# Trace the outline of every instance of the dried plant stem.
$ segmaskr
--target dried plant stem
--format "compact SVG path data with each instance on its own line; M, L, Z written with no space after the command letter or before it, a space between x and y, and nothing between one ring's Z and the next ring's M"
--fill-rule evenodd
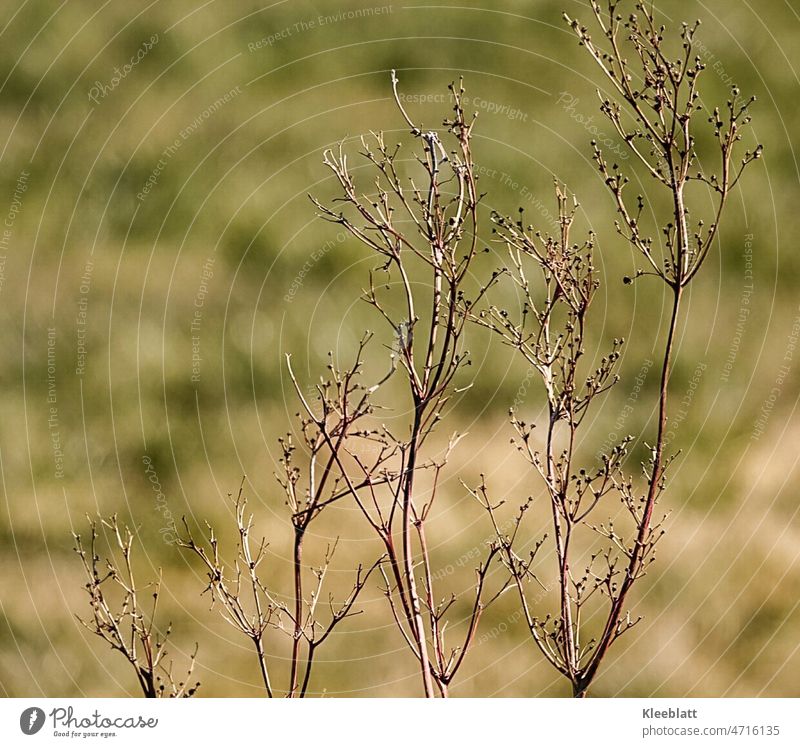
M357 189L343 149L325 152L325 160L341 190L339 201L349 210L337 210L313 200L323 218L342 226L376 255L381 264L372 275L364 299L390 327L394 339L392 357L407 384L410 418L408 437L401 437L381 425L378 458L368 465L354 455L367 498L363 501L357 489L353 494L365 517L384 545L386 561L381 570L392 617L419 666L423 695L445 697L470 645L482 610L497 596L484 600L485 581L494 550L478 568L474 602L462 645L450 649L445 641L446 614L456 600L454 596L438 601L425 527L438 492L439 477L460 437L454 433L443 458L427 457L427 447L453 395L463 390L456 383L456 375L471 362L462 342L470 308L481 296L468 300L464 291L477 250L477 215L479 199L470 143L473 121L466 118L462 104L463 87L450 86L455 111L440 133L417 126L401 102L395 72L391 73L395 102L419 149L406 163L400 159L400 146L390 147L381 132L361 139L361 153L377 172L371 196ZM423 501L418 478L425 472L432 475L433 487ZM425 274L423 291L411 280ZM384 274L384 281L376 282L376 273ZM401 228L400 215L408 228Z
M374 436L357 425L374 411L370 399L372 392L359 382L366 337L360 342L354 366L343 372L329 363L330 378L317 385L317 410L312 406L301 390L289 363L288 370L306 414L300 417L300 432L308 457L305 488L301 484L302 472L295 464L295 446L291 436L279 439L282 451L282 472L278 479L285 494L293 530L292 571L292 591L290 604L284 603L261 579L259 568L266 555L266 540L262 539L254 552L250 538L254 518L247 514L243 482L234 501L235 521L238 533L237 554L229 572L221 556L215 531L209 526L205 542L196 541L185 520L187 538L180 541L180 545L200 558L206 567L212 604L220 603L223 618L251 640L255 649L266 696L274 698L275 692L269 670L265 636L270 629L284 632L291 640L285 694L289 698L304 697L308 694L316 652L343 620L358 613L353 608L370 576L384 559L379 557L370 567L358 566L352 587L345 598L336 603L329 594L329 618L323 622L318 608L327 574L336 549L336 542L327 547L322 565L315 567L304 562L305 541L310 526L327 507L349 496L356 496L359 489L341 469L349 440L370 440ZM308 590L304 581L311 574L316 582Z
M433 688L425 627L422 615L420 599L417 589L414 565L414 554L411 537L412 521L412 504L414 484L414 476L417 466L417 455L419 451L422 419L422 402L415 403L415 412L408 452L407 476L404 481L402 509L402 536L404 571L408 596L410 600L416 641L419 648L420 662L425 697L433 697ZM426 570L430 565L425 561ZM420 527L420 537L424 536Z
M666 429L668 417L667 412L671 363L682 297L682 287L673 288L670 320L663 355L659 390L657 435L653 451L653 458L645 505L626 573L622 580L617 598L612 607L590 664L581 678L574 684L574 697L584 697L589 684L593 681L602 660L614 639L614 632L623 616L626 597L632 586L643 561L647 536L652 522L653 512L659 492L659 487L662 477Z
M593 679L622 621L626 597L642 568L656 500L663 484L664 451L668 416L669 381L683 291L700 270L718 234L721 217L729 195L747 166L762 155L761 145L745 153L736 169L732 157L743 127L750 122L748 109L754 98L741 102L735 85L727 105L727 119L715 108L708 118L719 146L720 168L718 175L694 170L697 157L692 125L703 108L699 102L698 81L705 66L693 51L694 35L700 23L682 24L680 35L682 54L676 61L667 50L665 27L657 23L653 7L643 2L635 2L635 10L625 22L618 12L619 0L609 0L604 14L599 2L591 1L596 23L608 45L605 50L596 45L586 27L565 16L567 21L616 92L621 103L601 97L601 109L653 179L670 193L673 213L661 228L666 243L662 264L657 262L653 252L654 242L641 223L643 196L637 196L637 211L630 210L624 191L630 179L622 175L616 163L609 167L597 144L593 142L595 159L615 202L621 220L616 230L646 259L651 268L637 271L636 278L655 273L671 291L671 311L662 360L658 407L658 428L637 536L607 621L590 663L577 684L576 695L583 695ZM707 186L716 203L708 229L702 219L695 219L697 228L693 234L688 223L700 207L687 203L686 186L693 180ZM634 71L622 49L621 29L639 67ZM634 126L627 126L621 111L626 107Z
M501 532L484 484L473 491L492 519L504 563L514 578L530 633L548 662L570 681L574 697L585 696L612 644L638 622L626 609L630 591L655 558L655 546L664 532L654 510L664 489L670 381L684 291L701 267L718 233L719 223L727 197L747 165L761 156L761 146L746 152L737 169L732 167L733 150L749 120L748 107L752 99L741 103L734 87L725 119L716 108L708 119L717 140L721 166L719 175L695 170L696 157L693 124L701 110L697 82L704 65L692 51L695 26L683 25L679 38L684 52L678 61L665 50L665 28L656 23L652 6L640 1L626 22L617 12L619 1L609 0L605 14L597 1L590 3L606 44L598 47L585 26L566 18L579 40L606 75L614 95L601 98L601 109L655 183L668 191L669 205L650 228L643 217L644 197L638 194L633 208L626 191L630 181L617 164L609 165L595 141L594 158L619 214L616 229L646 263L634 277L655 276L669 289L670 311L661 364L656 437L643 468L644 485L641 494L622 470L631 436L603 456L599 467L578 468L577 437L586 412L595 398L613 386L622 340L617 340L594 372L582 372L581 361L585 355L587 314L598 283L592 266L593 236L581 246L571 243L570 231L578 205L569 208L565 190L557 186L560 232L555 236L542 235L522 221L495 215L496 232L509 251L510 265L495 273L489 287L509 276L524 299L521 317L495 304L472 315L475 321L499 334L504 343L517 350L542 378L548 403L547 428L541 443L534 438L534 428L512 412L512 423L518 433L517 447L540 475L550 500L559 595L557 617L534 615L524 593L526 583L536 579L534 561L545 538L540 539L526 560L517 555L514 544L530 500L522 506L510 536ZM696 216L700 209L686 199L686 185L692 180L705 185L716 200L709 228ZM597 524L593 518L604 496L617 494L633 527L619 530L613 519ZM602 541L581 572L575 568L578 535L588 531ZM603 622L594 638L584 630L588 603ZM540 273L544 294L529 279L529 265ZM650 234L655 230L664 236L663 245Z
M547 662L569 682L574 697L585 697L615 641L639 622L627 609L632 588L646 573L664 530L656 509L666 483L670 388L685 293L717 242L724 208L746 167L761 156L761 145L734 159L754 98L742 101L734 86L726 107L704 111L697 85L705 66L694 50L695 25L685 24L671 41L652 4L638 1L626 19L618 11L622 0L590 1L600 42L580 22L564 17L604 77L611 94L600 94L600 108L655 189L656 200L647 212L643 193L630 200L630 177L592 141L594 160L614 203L616 233L633 248L641 266L625 284L654 276L668 293L669 320L663 335L655 437L638 479L624 472L631 436L587 464L580 450L587 412L616 382L623 340L615 338L596 366L588 367L590 310L599 282L593 262L594 235L579 244L571 238L579 205L557 182L558 225L551 236L525 223L523 209L514 219L493 213L495 238L507 249L508 263L474 288L481 202L471 144L474 118L465 116L463 85L450 85L454 113L436 131L421 127L405 108L392 70L393 99L413 141L410 158L378 132L360 138L361 154L374 177L366 189L356 183L343 143L323 155L338 194L329 206L312 198L323 219L341 226L376 258L363 298L391 333L388 373L370 387L361 382L369 333L359 342L352 367L341 369L330 354L327 373L309 395L287 360L288 374L300 404L298 436L306 463L297 467L293 436L281 439L281 483L291 526L291 589L282 594L261 576L267 540L253 542L243 483L232 501L236 538L233 560L225 561L213 526L196 541L187 521L181 546L201 561L208 578L206 590L226 621L251 641L266 696L307 697L319 648L348 616L373 571L379 571L390 615L413 658L424 697L446 696L472 645L484 610L509 588L515 590L531 637ZM548 408L539 429L512 409L513 443L529 464L547 499L551 537L527 538L522 526L534 499L527 497L507 525L498 520L503 501L493 502L483 476L477 487L465 487L487 512L495 536L475 570L475 585L462 620L452 620L456 594L441 594L432 554L435 524L430 521L440 490L440 478L462 436L453 432L445 448L436 446L436 434L455 397L472 385L460 378L471 363L464 333L471 321L492 331L540 376ZM164 641L153 626L160 585L155 585L153 611L143 614L130 558L133 536L113 519L103 524L113 532L123 563L108 560L101 572L93 523L90 553L75 539L86 573L94 619L85 625L127 658L146 697L191 696L197 688L174 682L164 659ZM380 543L381 557L357 567L350 591L322 615L319 603L338 541L331 540L318 567L307 560L317 554L309 528L329 506L352 500ZM695 140L698 119L706 118L713 134L717 173L700 166ZM381 420L378 398L399 376L402 395L393 391L392 410L401 401L405 408L391 429ZM276 631L284 634L284 665L275 686L272 640ZM531 582L540 585L553 612L542 617L528 595ZM553 582L546 587L537 576L546 542ZM502 584L488 591L491 568L505 568ZM448 623L463 625L456 646L447 641ZM599 522L610 495L619 501L612 516ZM503 283L513 292L492 303L494 289ZM523 301L520 310L503 306L511 295ZM108 600L109 586L122 596L121 607ZM694 200L693 182L711 202Z
M612 349L595 370L582 377L581 366L585 350L588 312L599 283L592 263L593 237L578 246L569 237L577 208L564 189L556 185L559 233L548 237L525 226L522 212L516 221L495 214L496 233L509 250L510 265L494 274L490 287L509 277L524 300L520 319L509 309L492 305L473 314L473 320L498 334L504 343L516 350L541 376L548 404L546 427L540 450L534 437L534 425L524 422L512 411L512 423L518 435L516 446L541 477L549 499L558 582L558 616L541 618L533 612L526 596L527 581L539 582L533 567L546 537L536 542L526 559L519 556L515 547L523 520L531 504L530 498L519 508L510 535L501 529L495 513L501 504L492 505L484 482L472 492L489 514L494 527L501 559L513 579L532 638L551 665L571 681L574 691L578 693L595 641L585 642L580 618L588 601L597 596L605 597L612 606L616 598L617 552L629 557L633 551L613 529L605 530L592 524L593 513L605 494L618 493L637 527L639 514L620 470L625 448L618 448L594 470L578 469L576 449L579 431L591 404L617 381L615 370L623 340L615 340ZM575 574L573 548L580 532L591 535L598 532L609 540L610 547L593 555L583 574ZM655 539L648 530L642 537L644 554L651 554ZM597 557L605 559L606 569L594 569Z
M183 681L176 682L173 676L172 663L167 657L168 650L167 641L171 633L171 623L162 634L155 625L161 588L161 579L146 585L152 597L152 608L149 613L144 611L140 597L141 588L135 580L132 558L135 537L129 528L120 524L116 515L101 521L101 526L109 530L123 563L118 563L113 552L102 562L97 550L98 524L90 519L90 544L88 549L84 547L81 535L74 534L75 550L82 562L87 579L86 588L94 617L89 622L77 617L83 626L108 643L112 649L121 653L135 671L138 683L145 697L192 697L201 683L188 684L193 671L197 648L191 656L188 671Z
M289 696L293 696L297 690L297 674L299 662L299 653L302 631L301 627L303 598L302 579L302 546L304 534L304 530L295 528L295 534L293 554L294 596L295 623L292 643L291 666Z

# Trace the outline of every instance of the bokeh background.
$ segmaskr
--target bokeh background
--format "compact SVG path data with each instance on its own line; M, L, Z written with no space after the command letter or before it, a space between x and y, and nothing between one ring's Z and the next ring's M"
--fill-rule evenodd
M389 69L397 68L414 117L434 127L449 113L445 86L461 74L479 117L474 147L488 206L509 213L524 205L534 221L552 207L553 174L580 196L580 225L597 232L603 285L595 310L596 342L626 336L621 382L594 415L585 453L628 432L652 438L657 367L650 368L634 413L620 417L643 364L657 355L665 319L661 289L652 283L621 284L636 264L614 231L612 203L590 159L591 126L611 132L597 110L598 73L560 20L562 10L588 19L586 3L569 0L364 3L358 2L155 2L6 3L0 10L0 252L1 475L0 692L7 696L118 696L138 694L124 663L75 621L88 610L70 532L85 530L85 516L115 512L138 528L140 573L164 572L163 616L173 622L177 665L197 641L201 695L260 695L258 672L248 646L208 608L199 567L165 539L170 517L215 522L225 542L234 538L226 496L244 482L259 528L270 540L269 578L277 591L287 588L290 527L276 478L277 437L292 426L293 402L282 357L291 352L301 381L313 383L331 350L345 358L366 327L389 339L358 296L373 260L365 250L316 217L306 194L333 197L333 184L320 159L324 148L372 129L405 136L390 96ZM686 303L672 388L674 408L690 393L670 446L681 450L662 507L671 513L658 561L631 600L644 619L611 653L593 692L605 696L799 696L800 526L798 522L798 250L798 40L800 15L791 0L760 3L714 1L657 3L669 22L699 18L706 62L704 104L725 101L731 81L758 97L747 145L763 142L766 151L733 195L720 239ZM490 533L484 517L459 484L485 472L493 490L511 503L542 494L534 476L510 446L506 412L523 385L522 412L535 420L543 397L508 351L475 334L476 386L459 400L447 429L468 432L452 460L430 530L443 593L469 594L478 555ZM389 617L376 583L363 596L363 614L345 623L322 655L311 688L317 694L363 696L418 695L418 673ZM568 689L536 652L510 595L486 613L474 648L451 693L458 696L564 695ZM342 537L333 580L347 578L356 558L378 552L354 512L343 507L310 539L318 560L329 538ZM278 681L285 677L286 643L275 639L272 661ZM546 525L546 505L539 499L528 529L531 540ZM144 458L149 459L164 497L158 498ZM122 77L114 72L146 50Z

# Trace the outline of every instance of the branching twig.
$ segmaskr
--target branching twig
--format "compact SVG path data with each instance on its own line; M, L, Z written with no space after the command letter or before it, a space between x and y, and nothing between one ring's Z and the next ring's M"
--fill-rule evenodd
M306 566L303 556L306 536L310 526L326 508L348 496L360 501L359 493L367 484L352 482L344 462L357 442L384 444L379 432L360 424L375 411L371 399L373 392L392 374L391 370L381 382L369 388L360 382L364 348L370 340L368 335L359 344L354 365L343 372L330 361L328 379L322 380L312 401L303 394L288 360L288 371L302 406L299 431L309 460L306 475L295 463L296 446L291 436L280 439L282 472L277 478L285 494L294 533L292 560L292 595L290 604L280 600L262 579L260 567L266 555L266 542L263 538L254 546L251 537L253 517L247 513L242 484L234 501L234 513L238 536L235 559L228 569L220 554L216 532L209 525L205 541L196 541L184 519L187 537L179 541L180 546L193 552L205 565L212 604L219 603L223 617L250 640L254 646L266 695L273 698L275 691L270 672L265 637L269 629L285 632L290 641L289 668L285 693L288 698L307 696L315 655L319 647L343 620L356 614L353 608L370 575L382 561L382 556L367 567L358 566L352 588L340 602L329 598L327 620L322 617L320 607L324 582L337 544L328 547L321 567ZM378 464L390 459L392 448L387 444L379 448ZM315 582L307 589L308 576Z
M631 204L626 191L630 180L617 164L609 165L595 141L593 155L620 215L616 228L646 262L635 278L656 275L671 291L671 314L662 358L657 434L644 470L644 488L640 491L622 469L630 438L603 456L599 466L580 468L576 462L577 433L593 400L614 385L622 340L616 340L596 370L579 373L585 351L587 314L598 283L592 264L593 236L581 246L570 242L570 230L576 210L558 186L560 235L544 237L522 221L495 216L498 235L510 252L509 266L495 273L487 288L509 277L523 297L521 317L494 305L472 314L474 320L498 334L505 343L515 349L543 379L549 413L541 439L534 437L534 427L511 412L517 446L542 478L550 502L559 591L558 615L541 619L530 612L523 583L535 578L532 567L535 553L521 560L513 549L526 503L510 538L497 531L503 560L515 580L531 635L550 664L570 680L575 697L584 697L612 643L637 623L624 608L629 591L654 559L655 545L663 534L662 521L654 521L654 508L665 487L667 403L670 373L683 292L702 266L716 237L724 205L745 167L761 155L761 145L746 153L734 169L732 158L752 100L741 102L734 87L725 117L716 108L709 118L720 152L720 173L713 175L696 169L694 126L701 108L697 86L704 64L692 51L696 25L683 24L680 36L682 51L679 60L666 51L665 28L657 24L652 6L640 1L626 21L617 11L620 2L610 0L604 13L597 1L591 3L604 43L596 43L586 27L568 18L569 25L610 82L613 96L601 97L601 109L655 183L668 192L670 208L659 228L664 242L657 241L644 225L642 194ZM708 228L687 199L686 186L692 179L708 187L716 201ZM609 493L618 496L630 523L627 529L611 521L595 523L594 514ZM581 529L590 531L603 542L582 570L575 571L576 535ZM588 640L583 628L588 602L596 615L600 604L604 621L598 635ZM475 494L496 522L483 485ZM532 266L540 280L528 277Z
M405 175L400 146L390 146L381 132L362 138L362 154L377 173L369 195L356 186L342 147L323 156L341 191L341 211L313 200L323 218L341 225L376 255L383 280L377 281L373 272L364 299L390 327L394 340L392 360L397 361L407 383L411 418L408 437L399 437L385 428L372 434L378 447L377 458L368 464L356 457L359 476L351 481L350 491L385 547L385 561L381 570L392 615L420 667L425 695L432 698L435 686L444 697L473 639L485 602L483 595L489 564L498 552L490 549L487 561L478 568L478 582L464 642L454 650L445 645L446 616L455 601L452 596L437 601L425 524L437 495L440 474L459 438L454 435L445 456L438 459L425 458L425 445L444 416L445 407L459 390L456 375L471 363L463 342L468 311L480 298L467 299L464 288L477 253L479 196L471 148L473 119L464 115L462 86L450 86L455 111L440 133L417 125L402 103L396 73L391 74L396 105L420 148L412 161L419 175ZM417 483L422 472L431 474L432 489L423 497ZM410 278L426 273L425 288L419 291Z
M201 683L190 684L197 649L191 654L189 667L185 679L176 683L173 673L173 665L168 656L167 640L172 632L170 623L162 633L155 623L162 578L141 587L135 581L132 558L134 536L128 527L120 524L116 515L101 521L101 526L108 530L122 560L118 562L113 549L105 559L101 559L97 549L98 523L90 519L90 545L85 548L80 534L74 534L75 550L82 562L87 578L86 589L93 615L90 620L78 619L87 629L107 642L113 650L120 652L132 666L145 697L192 697ZM148 613L143 606L141 596L146 589L153 604Z
M762 155L762 145L744 153L736 164L733 154L750 119L748 110L755 97L742 101L735 85L723 113L716 107L707 118L718 146L719 166L716 174L698 168L694 129L702 109L697 85L705 66L694 52L694 35L700 23L683 24L680 33L681 54L677 58L666 49L665 27L657 22L651 5L638 1L626 21L618 12L619 0L608 0L605 14L595 0L591 4L605 47L598 46L584 25L565 17L578 38L611 83L619 103L601 97L601 108L641 161L670 196L671 208L660 227L664 240L660 265L653 256L656 242L639 223L644 199L639 195L635 212L629 206L624 191L629 180L615 164L609 167L598 146L594 144L596 162L614 198L621 218L617 229L647 261L672 292L671 314L664 347L659 395L657 435L646 472L647 491L635 514L638 528L631 554L624 559L607 622L577 684L576 695L585 694L613 640L633 625L624 611L627 593L652 559L652 543L660 534L659 526L653 524L653 511L664 484L668 389L675 338L683 292L700 270L718 234L721 217L729 195L747 166ZM708 223L699 216L699 201L688 202L685 188L691 180L706 185L717 202ZM635 124L626 130L621 113L625 108ZM634 62L628 60L624 48L626 44Z

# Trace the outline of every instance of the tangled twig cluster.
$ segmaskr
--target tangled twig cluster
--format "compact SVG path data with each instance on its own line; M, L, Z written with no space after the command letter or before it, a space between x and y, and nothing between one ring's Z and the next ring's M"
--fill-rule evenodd
M198 540L187 522L180 545L199 559L208 577L207 591L225 619L253 643L266 695L308 696L316 652L342 622L358 612L354 607L369 579L377 570L392 620L418 667L424 695L446 697L474 641L483 611L508 590L515 592L532 639L547 662L570 682L574 696L584 697L612 645L640 620L629 611L629 591L647 572L665 528L655 509L666 486L669 384L684 293L705 262L718 236L724 206L746 167L761 156L761 145L736 156L753 99L743 100L735 87L724 109L705 110L698 87L705 66L693 47L698 24L681 26L677 55L650 5L640 2L626 18L618 12L620 1L610 0L604 8L591 2L598 39L580 22L564 17L603 74L611 94L600 94L600 108L655 186L653 194L629 196L634 171L626 173L593 142L594 159L618 213L615 228L643 262L628 283L650 275L664 284L672 308L664 334L657 407L657 429L638 477L628 473L626 463L632 435L590 462L580 449L594 403L616 384L624 340L615 338L599 361L589 364L591 308L600 280L593 260L595 236L576 243L572 235L579 204L556 182L557 228L552 236L527 223L522 208L514 218L492 213L493 235L507 252L507 263L487 277L482 270L479 218L483 211L472 149L474 119L465 112L463 84L450 85L453 113L437 131L420 126L402 104L394 71L391 80L396 106L412 137L413 157L378 131L360 139L360 155L374 176L367 189L357 183L344 144L323 154L339 194L331 205L312 198L322 218L341 226L377 260L362 297L393 338L388 359L370 349L371 333L361 338L352 366L340 370L331 355L327 374L309 395L286 360L300 406L298 435L305 466L300 468L292 435L281 440L281 484L293 531L292 592L281 597L263 569L267 540L254 541L243 486L232 502L237 536L234 560L226 562L213 526ZM515 444L543 489L552 535L530 536L525 521L535 501L528 496L505 523L498 516L507 499L495 500L485 480L467 490L488 513L494 535L476 568L475 586L465 601L443 589L429 550L429 521L450 456L463 437L454 431L442 449L434 436L447 419L450 405L471 386L466 338L471 324L490 330L541 378L547 414L538 424L516 409L510 412ZM129 581L110 564L108 576L98 574L96 555L77 547L87 569L95 631L130 660L146 694L192 695L183 683L159 682L164 648L140 613L129 562L132 538L113 523ZM349 592L336 602L329 594L326 613L321 601L336 542L328 546L319 567L306 562L310 526L331 506L344 500L355 506L379 543L378 555L358 566ZM529 583L539 583L538 570L544 563L554 567L557 591L555 610L540 612L527 594ZM286 685L276 691L266 633L281 630L288 638ZM716 172L699 162L695 137L705 118L720 158ZM114 612L100 589L108 577L124 589L121 612ZM364 383L367 356L388 366L372 385ZM394 414L391 428L384 419L388 396ZM704 201L687 187L692 183L708 191ZM523 301L519 310L506 308L510 295ZM120 630L125 620L131 627L130 644Z
M113 516L100 524L111 537L112 547L107 558L101 559L98 548L98 527L95 521L89 520L90 535L89 546L85 546L80 534L73 534L76 552L81 560L87 580L85 587L93 617L88 620L77 618L88 630L101 638L126 659L135 672L137 680L145 697L192 697L201 684L191 682L197 647L191 655L188 670L183 680L176 681L173 672L173 664L168 654L167 640L172 632L171 623L162 630L155 624L162 579L140 586L135 579L132 560L134 536L130 529ZM145 609L143 599L146 595L153 601L149 611Z

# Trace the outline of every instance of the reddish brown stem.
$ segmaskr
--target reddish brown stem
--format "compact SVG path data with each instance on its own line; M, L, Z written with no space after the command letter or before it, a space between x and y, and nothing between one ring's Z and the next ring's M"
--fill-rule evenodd
M623 613L626 597L639 572L646 541L652 520L653 511L658 494L662 473L666 430L669 381L671 370L671 360L675 339L682 295L682 286L678 283L673 288L671 318L664 350L659 394L658 425L657 437L653 452L652 472L650 477L642 519L639 525L635 545L616 599L613 604L606 624L590 662L576 686L576 697L582 697L596 674L597 670L614 638Z
M413 487L422 416L422 406L418 403L415 409L415 416L409 448L409 454L404 484L402 512L402 537L404 572L411 614L414 626L414 635L419 648L419 658L425 698L432 698L434 695L424 622L421 612L421 606L414 572L413 551L411 539Z
M287 697L294 697L297 689L298 681L298 672L302 631L303 600L302 593L302 546L304 534L304 529L296 529L295 536L293 554L294 596L294 631L293 635L289 686Z

